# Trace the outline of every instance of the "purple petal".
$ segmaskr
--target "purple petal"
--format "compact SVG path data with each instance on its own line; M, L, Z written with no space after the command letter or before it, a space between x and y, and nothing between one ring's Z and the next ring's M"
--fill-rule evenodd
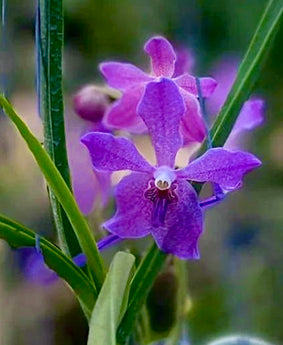
M85 254L83 253L81 253L72 258L73 262L79 267L82 267L86 265L87 263L87 258Z
M144 83L152 80L153 78L148 75L134 65L126 63L112 62L106 62L101 64L100 65L100 70L106 79L109 86L120 90L124 90L138 84Z
M185 181L178 181L177 194L178 198L178 202L169 204L165 221L165 227L152 228L152 234L160 249L166 252L174 255L182 259L198 259L199 257L198 249L197 245L198 239L202 231L202 222L203 222L201 209L198 203L198 197L190 184Z
M259 99L252 99L245 102L241 110L237 120L225 144L225 147L231 149L238 149L242 146L243 142L243 135L244 133L253 129L259 126L264 122L264 118L265 104L263 100Z
M174 72L173 77L177 77L185 73L187 73L191 71L193 67L194 63L194 58L192 53L190 50L182 48L175 48L176 58Z
M152 172L154 168L140 155L135 146L129 139L122 137L115 138L112 134L93 132L87 134L81 138L81 142L88 148L94 168L98 170L108 171L129 170L143 172Z
M138 85L127 90L123 95L120 100L116 101L108 110L105 115L104 122L107 127L114 129L123 129L127 130L132 133L142 133L146 131L146 127L142 119L137 115L136 110L138 103L142 97L144 91L144 87Z
M204 139L206 135L206 131L205 124L201 116L200 108L199 103L196 98L196 97L185 91L181 89L181 94L183 97L185 103L186 109L185 113L181 121L181 128L180 128L182 136L183 136L184 144L187 145L193 142L197 142L201 143Z
M117 210L115 214L110 220L106 221L103 225L108 231L122 238L137 238L146 236L150 233L151 223L152 202L144 197L144 193L148 186L148 182L150 178L147 174L137 173L132 173L121 180L116 189L116 194Z
M151 57L151 62L153 74L157 76L171 77L174 72L174 65L176 58L176 56L172 46L165 38L161 37L154 37L147 41L144 47L145 52Z
M260 126L264 121L264 107L265 105L263 100L261 99L251 99L247 101L246 101L243 106L236 122L234 126L231 134L235 135L247 130L251 130L258 126Z
M107 203L111 192L110 173L108 172L100 172L94 171L87 148L79 141L82 134L89 130L89 124L96 129L102 127L99 125L84 121L70 112L68 114L67 129L66 133L67 137L68 157L70 166L74 195L80 209L84 215L89 214L92 210L96 201L100 198L103 205Z
M38 253L35 248L29 248L24 248L20 249L20 252L24 253L24 263L22 268L25 278L32 283L41 285L45 285L49 286L58 281L58 275L45 264L44 259L42 253Z
M175 83L168 79L163 78L161 81L148 83L143 97L137 109L137 112L144 121L147 127L155 149L158 166L165 165L170 167L174 167L175 158L176 154L182 143L181 137L179 131L180 121L185 111L185 107L183 99Z
M211 75L216 79L218 84L213 95L207 102L207 108L211 114L217 114L224 103L231 88L237 74L237 70L239 63L235 58L231 57L227 57L217 62L212 71Z
M243 176L261 165L261 162L253 155L247 152L239 151L232 152L221 148L214 148L209 150L199 158L190 163L187 167L176 172L177 178L184 178L198 182L211 182L219 184L223 188L227 190L234 190L241 186Z
M198 96L198 92L196 84L196 78L188 74L185 74L175 79L175 81L178 85L178 86L182 88L186 91L193 94L194 95ZM208 77L202 77L204 78L200 78L200 82L201 86L202 94L203 97L210 97L214 91L217 85L217 81L212 78Z

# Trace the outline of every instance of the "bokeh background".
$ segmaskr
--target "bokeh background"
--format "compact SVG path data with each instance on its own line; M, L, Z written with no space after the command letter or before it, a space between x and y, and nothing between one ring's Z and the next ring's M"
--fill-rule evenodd
M263 167L245 179L245 188L230 196L227 201L207 212L205 231L200 243L201 259L196 262L188 262L191 305L188 317L188 329L192 344L204 344L215 337L235 333L255 335L279 345L283 340L283 250L283 123L282 44L283 32L280 28L253 92L266 100L266 124L250 134L245 146L263 160ZM177 45L192 49L195 59L195 72L199 75L209 75L216 62L228 55L241 59L263 11L266 0L237 1L233 0L204 1L190 0L111 0L65 0L64 90L67 110L72 108L71 96L85 83L103 82L96 66L99 62L110 59L126 61L148 68L148 60L142 49L144 42L154 34L162 34ZM87 329L84 318L68 288L60 281L48 286L41 286L27 281L21 270L20 256L1 241L0 246L0 345L60 344L69 345L85 343ZM0 212L21 222L52 239L54 232L44 181L24 143L5 117L0 117ZM35 88L34 1L10 0L7 5L7 22L5 36L5 53L1 52L1 72L5 79L8 93L18 111L41 139L41 126L37 111ZM95 222L96 215L92 215L89 220ZM104 254L109 257L114 253L110 251Z

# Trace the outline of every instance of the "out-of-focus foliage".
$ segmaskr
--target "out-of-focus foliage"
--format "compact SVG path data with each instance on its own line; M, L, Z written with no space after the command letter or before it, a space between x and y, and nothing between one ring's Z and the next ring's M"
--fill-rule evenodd
M193 344L202 344L217 337L231 333L250 333L275 343L283 342L283 295L282 291L283 277L282 231L283 225L283 126L282 43L283 28L281 27L253 92L267 99L266 124L249 137L248 144L253 152L263 160L263 167L245 180L245 188L230 196L227 202L207 212L205 233L201 241L201 261L189 262L189 285L192 304L188 318L189 333ZM240 1L229 0L209 1L164 0L150 1L65 0L65 29L64 84L67 118L71 107L71 95L85 83L102 81L96 65L105 59L125 60L146 67L146 59L142 52L142 43L153 34L162 34L179 46L189 47L194 51L196 69L200 75L206 75L217 59L227 54L241 58L255 29L266 2L262 0ZM40 343L44 345L55 344L84 344L85 326L82 313L73 312L76 303L66 288L59 282L47 288L32 285L22 277L15 254L4 244L0 243L0 341L7 345ZM2 117L0 123L0 211L36 229L39 233L53 237L53 232L44 183L29 153L8 121ZM8 76L8 92L18 111L41 138L41 125L36 113L34 47L34 25L35 5L33 1L12 0L7 3L7 58L1 62ZM90 217L94 226L102 216L96 214ZM114 254L110 249L105 255Z

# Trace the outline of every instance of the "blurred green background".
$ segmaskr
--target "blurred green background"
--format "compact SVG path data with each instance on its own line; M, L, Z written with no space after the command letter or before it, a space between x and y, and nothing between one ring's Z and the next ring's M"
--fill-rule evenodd
M253 92L266 99L266 123L250 136L247 148L261 158L264 166L245 179L245 188L230 196L227 201L207 212L205 231L200 243L201 259L196 262L189 262L189 289L192 303L188 318L188 328L192 344L202 344L216 337L233 333L244 333L258 336L277 344L283 342L283 253L282 249L283 235L283 85L282 43L283 32L282 26L277 35ZM204 1L182 0L110 0L65 0L64 90L66 97L66 110L71 107L71 95L86 83L103 82L96 66L100 61L113 59L128 61L148 69L148 60L142 49L144 42L154 34L162 34L177 45L187 47L194 51L196 72L200 75L207 75L215 62L227 54L242 57L266 4L266 0L237 1L233 0ZM0 247L0 345L31 344L84 344L86 335L85 321L71 293L61 281L47 288L28 283L21 274L17 260L7 245L1 242ZM44 181L23 142L7 120L2 115L0 122L0 212L15 219L52 238L53 229ZM35 88L35 60L34 29L35 1L10 0L7 5L6 53L1 55L1 71L6 75L8 92L19 113L23 116L38 136L42 137L40 121L37 115Z

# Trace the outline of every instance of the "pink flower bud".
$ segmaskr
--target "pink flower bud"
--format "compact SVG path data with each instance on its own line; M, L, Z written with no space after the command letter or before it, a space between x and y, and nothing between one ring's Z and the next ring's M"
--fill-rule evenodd
M94 85L87 85L82 88L73 98L73 104L75 112L82 118L86 120L91 121L96 123L101 121L108 105L109 105L109 98Z

